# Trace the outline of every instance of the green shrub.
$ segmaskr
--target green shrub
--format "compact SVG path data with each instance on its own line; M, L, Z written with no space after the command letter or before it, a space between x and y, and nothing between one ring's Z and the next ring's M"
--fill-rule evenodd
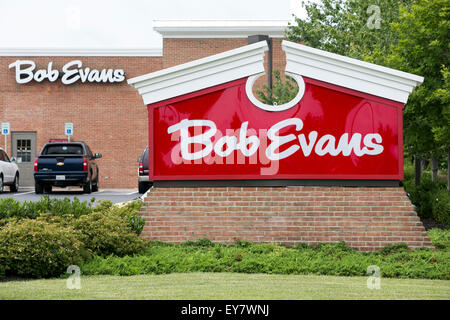
M64 272L71 264L79 265L83 260L83 254L88 254L83 251L83 245L79 238L79 234L74 229L63 227L59 225L37 220L25 219L23 220L13 221L5 225L0 231L0 264L3 268L0 275L10 274L14 275L30 277L46 277L57 276Z
M237 241L237 245L227 245L215 244L206 239L179 244L169 244L158 242L152 242L144 253L139 255L122 257L111 256L105 257L96 257L81 266L83 274L133 275L144 274L159 274L179 272L231 272L285 274L314 274L344 276L366 276L367 268L371 265L379 265L382 277L442 279L450 280L450 250L417 249L412 251L402 244L389 246L380 251L372 252L357 252L343 243L329 244L322 244L315 246L300 245L293 247L287 247L275 244L256 244L246 241ZM434 234L432 238L437 239ZM448 231L446 236L448 241Z
M443 179L439 178L434 183L431 179L431 174L428 172L424 172L421 178L421 182L419 186L415 186L414 175L414 167L407 162L406 161L404 168L404 178L403 182L406 192L410 194L411 202L416 206L419 217L424 218L432 218L435 220L448 225L450 221L450 195L445 182Z
M439 190L437 185L429 179L423 178L420 185L413 188L409 191L411 198L412 203L417 206L417 212L420 218L433 218L433 210L434 194Z
M408 251L409 249L407 245L408 244L402 243L399 244L387 245L382 249L380 251L381 254L384 255L389 255L395 253Z
M437 249L450 250L450 229L444 230L438 228L434 228L430 230L429 229L428 234L433 244L436 248Z
M4 278L6 274L6 261L2 261L0 256L0 279Z
M97 206L93 206L94 200L81 202L75 198L72 202L67 198L63 200L54 199L44 196L41 201L20 203L11 198L0 200L0 229L2 237L0 241L0 257L1 261L0 276L7 274L35 277L43 277L59 275L63 270L62 266L67 268L72 260L79 261L79 256L89 257L92 253L101 256L114 255L119 256L130 255L141 252L146 248L147 241L139 238L145 224L145 220L137 214L141 205L141 201L133 201L123 206L115 206L109 201L100 202ZM66 244L73 240L72 246Z
M443 190L434 194L432 208L434 217L437 221L450 226L450 192L447 190Z
M141 234L145 225L145 219L139 216L138 212L142 205L142 201L137 200L129 202L125 205L121 206L111 206L106 210L102 210L102 212L110 212L114 214L122 217L126 219L128 223L128 225L137 235Z
M204 247L211 247L215 246L213 242L210 240L206 238L202 239L199 239L195 241L187 241L181 244L183 246L190 246L199 247L197 246Z
M41 197L40 201L25 201L21 203L12 198L0 199L0 219L15 218L27 218L34 219L38 217L43 213L51 213L54 215L62 216L68 214L78 217L92 212L95 198L92 198L89 202L85 201L81 202L76 196L72 201L68 198L60 199L55 198L51 199L47 194Z
M135 231L130 227L127 219L127 217L113 210L105 212L94 212L88 215L84 215L76 219L70 220L70 225L81 234L81 239L87 249L91 250L95 255L105 256L113 254L118 256L131 255L141 252L145 249L145 241L139 238Z

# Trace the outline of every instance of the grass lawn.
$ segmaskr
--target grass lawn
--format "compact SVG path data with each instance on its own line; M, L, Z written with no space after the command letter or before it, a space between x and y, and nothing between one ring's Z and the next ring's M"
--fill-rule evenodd
M285 299L289 300L304 299L450 299L450 281L446 280L401 279L381 278L381 288L377 290L368 289L366 283L368 277L346 277L307 275L280 275L229 273L175 273L162 275L116 276L81 276L81 289L66 289L66 279L49 279L18 281L6 281L0 282L0 300L15 299L46 299L146 299L155 300L159 299L176 300L191 299L195 300L224 299L234 300L241 299Z

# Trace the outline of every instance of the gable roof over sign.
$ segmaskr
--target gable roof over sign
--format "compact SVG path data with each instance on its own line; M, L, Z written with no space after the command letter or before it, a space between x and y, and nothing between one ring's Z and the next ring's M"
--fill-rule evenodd
M303 45L287 41L282 41L282 47L286 54L286 72L293 73L329 83L403 103L406 103L409 95L415 87L419 85L423 82L424 78L416 75L381 66L317 49Z
M303 76L395 101L405 103L413 89L423 82L423 77L407 73L335 54L287 41L282 41L282 47L286 54L286 73ZM146 105L150 104L243 78L264 73L264 54L268 49L266 41L262 41L218 54L130 79L128 83L139 91Z
M264 72L264 52L268 50L267 41L263 41L256 43L179 65L127 80L129 84L138 90L142 97L146 105L214 86Z

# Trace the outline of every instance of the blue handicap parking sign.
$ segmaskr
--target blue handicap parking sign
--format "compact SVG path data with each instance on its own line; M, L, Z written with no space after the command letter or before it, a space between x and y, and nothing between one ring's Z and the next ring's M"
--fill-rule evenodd
M7 134L8 133L8 129L3 129L3 134Z
M67 134L71 134L72 132L72 130L71 129L67 129L66 133L67 131Z

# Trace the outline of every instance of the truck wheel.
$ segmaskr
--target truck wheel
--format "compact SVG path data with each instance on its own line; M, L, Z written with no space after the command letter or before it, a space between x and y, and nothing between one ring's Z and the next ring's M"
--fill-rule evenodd
M138 185L138 191L140 194L144 194L149 188L149 187L148 183L144 182L139 182Z
M89 194L92 192L92 182L90 178L85 185L83 187L83 192Z
M44 190L43 189L43 185L41 183L35 182L35 193L38 194L42 194Z
M52 186L50 185L46 185L44 188L44 192L47 193L51 193L52 191Z
M17 192L19 188L19 176L16 172L16 174L13 185L10 186L10 191L13 192Z
M98 181L98 176L95 182L92 186L92 192L97 192L99 190Z

